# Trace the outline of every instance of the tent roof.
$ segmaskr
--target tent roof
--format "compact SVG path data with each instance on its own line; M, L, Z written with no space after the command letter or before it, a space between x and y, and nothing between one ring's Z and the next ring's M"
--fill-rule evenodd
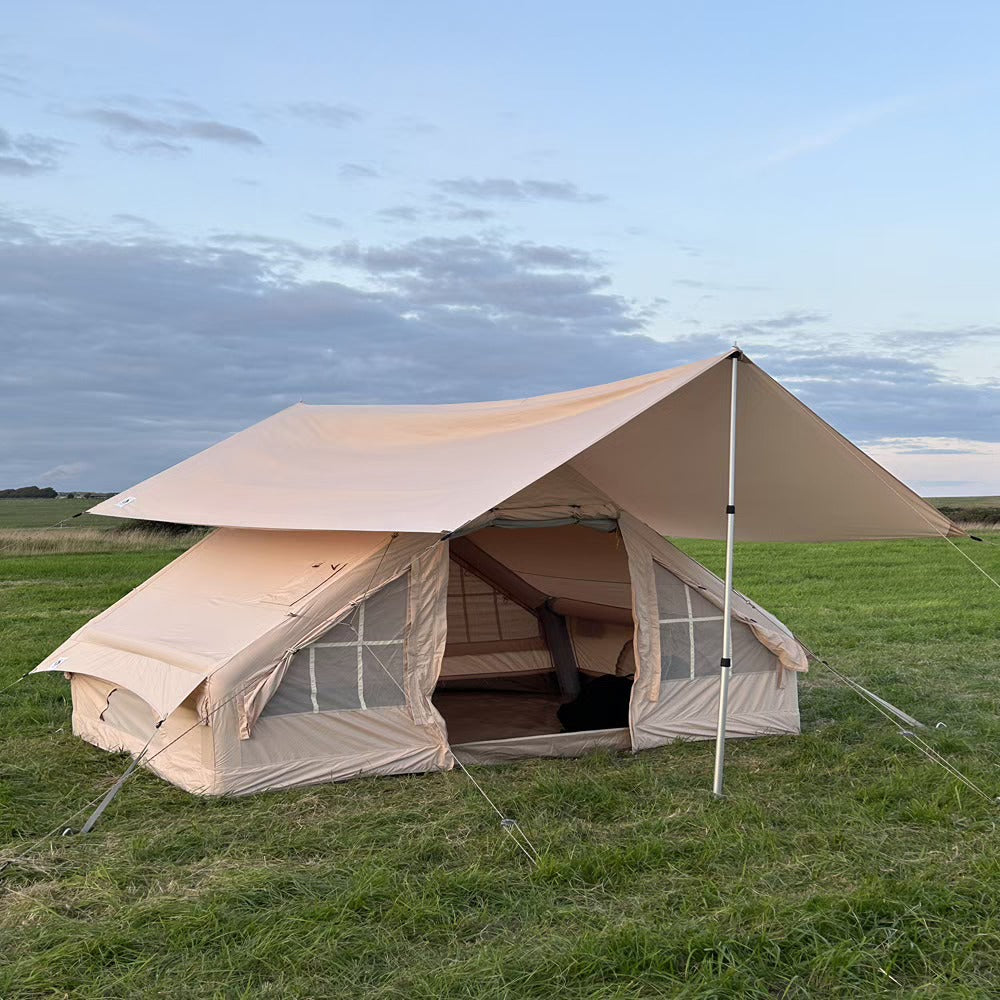
M724 536L731 367L728 354L678 368L587 389L517 400L461 404L400 406L294 405L91 509L95 514L206 525L293 530L444 532L457 529L560 466L570 464L623 507L665 535L716 538ZM931 536L957 530L947 519L838 434L744 356L739 367L737 453L737 537L744 540L821 540Z

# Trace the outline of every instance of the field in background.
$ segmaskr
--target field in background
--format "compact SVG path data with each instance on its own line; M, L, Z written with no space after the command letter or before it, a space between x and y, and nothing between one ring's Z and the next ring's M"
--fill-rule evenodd
M89 838L54 838L0 877L0 997L184 997L606 1000L632 998L988 997L1000 981L1000 874L996 836L998 811L922 757L886 721L818 666L801 683L803 735L730 744L725 803L710 800L711 744L682 744L640 754L475 769L478 779L508 815L515 815L544 856L537 871L518 855L468 778L459 773L369 780L228 800L197 799L143 772L130 783ZM806 546L739 545L736 583L842 669L932 725L927 737L993 795L1000 793L1000 645L997 592L943 540ZM14 854L109 788L128 760L99 751L71 736L68 685L59 676L32 677L0 696L0 855ZM36 663L72 631L178 554L180 546L111 551L96 551L0 557L0 687ZM995 576L1000 575L1000 547L957 541ZM683 545L718 572L722 550L715 542Z
M1000 496L984 496L980 497L929 497L928 501L939 508L946 507L958 509L966 509L974 513L977 509L988 508L1000 508Z
M0 499L0 529L37 528L55 527L62 522L73 528L85 527L106 529L116 527L116 519L82 513L100 501L90 499L60 499ZM75 513L82 515L74 518Z
M22 556L26 555L142 551L156 550L166 548L185 548L204 537L205 530L195 529L177 534L156 530L112 530L86 527L78 529L0 529L0 556Z
M942 497L928 498L929 501L951 519L970 530L1000 528L1000 497L991 496L981 497Z
M147 527L143 522L81 513L100 501L93 499L0 499L0 556L34 555L39 554L117 552L186 547L203 537L206 530L195 528L189 530L156 524Z
M0 499L0 530L11 528L45 528L63 523L67 527L114 528L119 522L113 518L80 513L100 502L95 499ZM975 520L983 510L1000 510L1000 497L994 496L977 497L937 497L927 498L930 503L940 508L948 508L958 520ZM73 518L74 513L82 516Z

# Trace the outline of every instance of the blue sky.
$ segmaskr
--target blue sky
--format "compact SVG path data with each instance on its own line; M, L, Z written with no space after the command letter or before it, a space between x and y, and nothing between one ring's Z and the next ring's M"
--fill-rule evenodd
M518 395L605 381L717 353L735 341L824 416L917 488L929 494L1000 492L1000 197L1000 73L995 56L1000 10L995 4L386 3L174 4L34 3L6 13L0 36L0 336L7 361L0 376L0 483L119 489L296 400L446 400Z

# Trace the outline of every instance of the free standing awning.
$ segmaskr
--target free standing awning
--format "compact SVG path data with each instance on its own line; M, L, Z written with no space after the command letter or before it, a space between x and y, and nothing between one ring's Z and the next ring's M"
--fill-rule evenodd
M663 534L682 537L724 538L731 353L682 367L596 387L520 400L442 405L294 405L91 509L97 515L258 529L453 532L559 466L570 465L635 516ZM816 541L934 536L962 531L832 428L746 357L741 360L737 441L738 541Z

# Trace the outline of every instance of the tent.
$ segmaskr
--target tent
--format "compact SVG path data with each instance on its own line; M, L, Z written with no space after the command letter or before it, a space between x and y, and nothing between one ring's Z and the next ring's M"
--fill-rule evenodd
M664 535L722 538L735 523L735 538L754 540L825 540L937 536L960 530L833 430L738 351L684 367L588 389L503 402L413 406L293 406L93 508L95 514L215 526L213 533L79 630L35 670L66 673L72 689L74 732L101 748L146 753L145 763L169 781L198 794L233 794L369 775L421 772L529 756L572 756L598 746L639 750L681 739L799 732L796 675L808 667L807 653L783 624L665 540ZM739 519L725 504L728 456L741 495ZM588 724L566 726L567 707L586 705L600 709ZM721 658L727 690L717 725Z

